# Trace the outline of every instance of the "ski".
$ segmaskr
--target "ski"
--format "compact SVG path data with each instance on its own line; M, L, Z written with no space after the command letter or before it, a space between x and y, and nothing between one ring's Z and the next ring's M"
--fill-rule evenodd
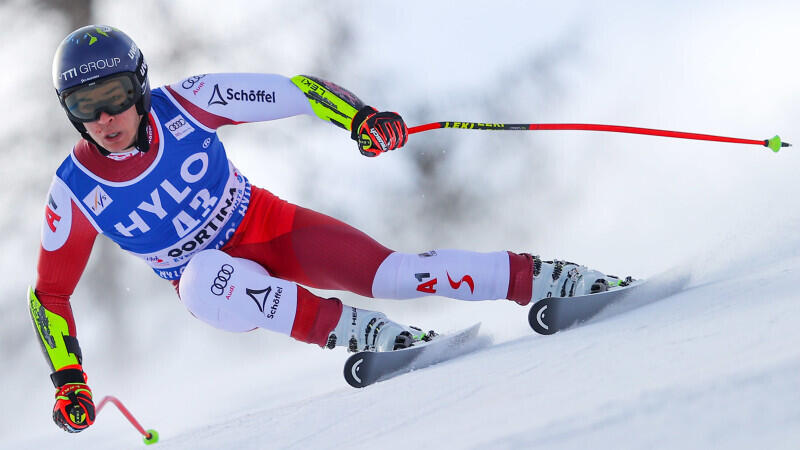
M410 347L394 351L380 352L363 351L354 354L347 359L344 366L344 376L347 383L356 388L361 388L411 371L429 366L455 357L461 354L466 344L477 336L480 326L480 322L468 328L457 332L439 336L428 342L420 343Z
M607 306L627 296L644 284L644 280L638 280L627 286L615 288L599 293L573 297L551 297L540 300L533 305L529 312L529 324L538 334L550 335L592 318Z

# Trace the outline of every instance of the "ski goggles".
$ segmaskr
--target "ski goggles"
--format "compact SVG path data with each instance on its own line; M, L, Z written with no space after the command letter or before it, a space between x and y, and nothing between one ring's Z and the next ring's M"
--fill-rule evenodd
M139 85L133 73L122 73L116 75L70 89L64 91L60 97L62 105L71 119L78 122L91 122L99 119L102 111L111 115L115 115L123 112L135 104L141 97L141 93L135 87Z

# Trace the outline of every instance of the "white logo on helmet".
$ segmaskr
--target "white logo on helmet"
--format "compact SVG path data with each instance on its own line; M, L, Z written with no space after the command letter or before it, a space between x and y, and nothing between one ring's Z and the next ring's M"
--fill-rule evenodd
M128 55L131 60L135 59L138 55L139 54L139 50L135 43L131 41L131 46L128 52Z
M60 78L66 81L78 76L78 71L82 74L89 74L94 71L117 67L121 61L117 56L113 58L101 59L91 62L86 63L68 70L61 73Z

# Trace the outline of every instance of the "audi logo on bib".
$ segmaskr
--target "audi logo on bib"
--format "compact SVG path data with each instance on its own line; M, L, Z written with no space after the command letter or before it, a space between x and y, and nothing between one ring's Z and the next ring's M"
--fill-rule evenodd
M212 284L210 289L213 294L217 296L221 296L223 294L224 290L228 283L234 270L233 266L227 264L223 264L217 274Z
M174 132L178 130L182 127L186 125L186 123L185 119L179 116L175 119L175 120L171 121L168 126L169 131Z

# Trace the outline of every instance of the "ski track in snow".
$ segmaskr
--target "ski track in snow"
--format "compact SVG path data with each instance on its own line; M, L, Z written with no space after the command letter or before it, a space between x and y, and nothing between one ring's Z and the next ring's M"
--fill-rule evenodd
M674 294L635 308L630 298L583 326L548 337L532 335L478 349L453 360L357 390L346 387L312 398L258 411L163 441L163 448L411 448L418 446L453 448L779 448L798 448L800 441L800 354L797 348L800 310L794 297L800 260L795 258L734 279L707 277L674 292L688 281L690 274L673 272L653 279L652 289Z
M759 271L730 272L728 268L702 273L691 268L651 277L648 290L658 300L637 302L635 298L626 298L586 324L548 337L531 333L491 344L492 329L484 326L474 348L457 358L360 389L349 388L337 369L331 378L330 359L304 370L303 380L277 371L264 379L257 371L251 376L249 404L208 404L208 410L220 409L218 418L178 433L154 424L162 439L155 449L216 449L311 448L384 449L426 447L442 448L643 449L657 448L800 449L800 306L796 299L796 287L800 278L800 257L784 255L780 261L758 263ZM77 436L50 435L29 439L13 448L142 448L141 442L128 424L109 415L102 426ZM301 388L278 396L281 387L316 381L331 387L306 395ZM179 408L167 399L152 399L164 409ZM219 390L242 388L239 382L208 387ZM508 318L526 322L527 308Z

